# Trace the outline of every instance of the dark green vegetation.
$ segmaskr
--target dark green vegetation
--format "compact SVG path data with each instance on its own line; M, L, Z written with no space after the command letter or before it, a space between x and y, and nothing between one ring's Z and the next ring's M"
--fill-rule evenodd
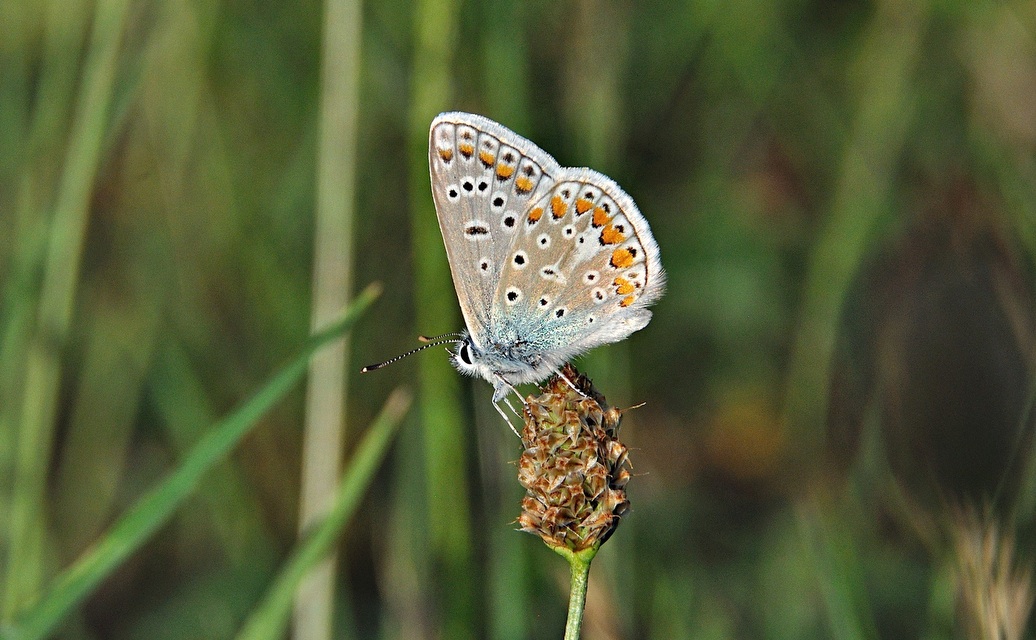
M622 420L634 475L627 488L632 510L593 563L584 628L585 638L954 638L983 629L982 601L1029 601L1027 568L1034 552L1036 381L1036 4L1019 2L733 0L729 2L370 2L363 9L359 81L342 89L358 103L355 159L339 167L320 158L322 78L345 75L348 57L322 69L322 40L350 30L325 20L324 4L168 0L0 1L0 618L5 624L49 604L54 582L96 545L114 545L110 527L192 460L198 444L300 352L309 333L318 184L336 175L354 177L352 287L382 281L384 293L353 326L349 371L409 349L417 336L461 329L428 186L427 127L438 111L481 112L535 141L565 165L591 166L615 178L636 200L660 244L670 284L648 328L577 363L616 407L647 402ZM515 477L520 445L489 404L490 385L460 379L436 348L380 372L348 378L346 462L396 386L411 386L417 402L339 539L336 638L560 638L567 596L567 568L534 537L515 532L522 490ZM296 547L305 393L299 385L267 412L167 521L121 562L60 625L61 638L224 638L269 624L299 559L331 542L326 533ZM973 551L983 539L1012 556L1005 575L988 569Z

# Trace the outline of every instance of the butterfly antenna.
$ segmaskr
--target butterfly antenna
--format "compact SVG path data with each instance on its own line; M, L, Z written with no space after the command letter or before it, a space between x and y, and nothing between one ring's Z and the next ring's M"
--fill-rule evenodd
M456 343L461 340L452 337L451 339L443 339L427 343L419 347L394 357L386 361L366 366L361 369L361 374L383 368L400 360L406 357L434 346L449 343Z
M459 332L450 332L452 333L443 334L439 336L431 337L427 337L423 335L419 335L417 338L419 342L425 343L436 342L441 340L444 342L455 342L463 335ZM451 338L451 340L443 340L447 338Z

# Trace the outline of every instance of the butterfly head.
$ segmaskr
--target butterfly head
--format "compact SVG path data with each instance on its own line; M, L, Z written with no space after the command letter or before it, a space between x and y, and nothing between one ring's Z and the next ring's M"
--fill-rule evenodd
M501 377L505 375L511 378L520 370L522 363L513 360L500 352L498 348L491 347L484 349L479 346L467 331L463 331L455 342L455 347L449 351L451 364L461 373L469 376L483 378L498 387L501 383Z
M514 388L508 383L508 378L514 376L511 365L516 364L507 362L506 358L501 358L498 354L482 351L465 330L457 341L454 349L450 351L450 360L454 367L462 374L474 377L479 377L491 383L494 388L493 401L498 402L506 396L509 388Z

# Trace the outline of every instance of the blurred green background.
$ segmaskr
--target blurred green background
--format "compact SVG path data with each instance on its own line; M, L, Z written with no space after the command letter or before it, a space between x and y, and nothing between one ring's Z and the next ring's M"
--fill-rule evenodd
M345 436L315 445L349 457L393 387L408 385L417 398L354 517L338 537L332 636L340 638L561 638L567 597L567 567L536 539L514 531L521 493L515 477L519 444L490 406L490 385L458 377L439 348L362 377L358 368L410 349L418 336L461 329L427 181L427 127L440 110L480 112L531 139L567 166L592 166L616 179L637 202L658 240L670 285L647 329L576 362L617 407L646 402L622 423L635 474L628 488L632 510L593 564L584 638L959 638L1006 628L1004 638L1027 637L1036 479L1033 437L1036 349L1036 3L959 0L552 1L264 2L198 0L6 0L0 3L0 583L6 622L48 598L48 585L172 470L213 423L248 397L300 348L310 332L315 291L346 292L379 280L385 291L349 337L344 380L326 378L345 401ZM281 570L297 539L307 406L305 385L295 386L163 526L62 619L61 638L233 638ZM314 248L324 241L341 281L314 278Z

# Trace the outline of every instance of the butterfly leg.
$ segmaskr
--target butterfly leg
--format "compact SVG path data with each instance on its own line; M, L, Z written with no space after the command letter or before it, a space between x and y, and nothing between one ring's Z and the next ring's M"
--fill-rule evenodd
M520 419L524 419L523 418L522 414L517 410L514 407L507 396L501 400L515 416Z
M511 429L515 434L520 436L503 411L497 403L502 401L517 418L523 419L522 414L515 409L507 396L508 390L516 394L525 406L525 400L514 386L502 375L497 372L494 387L493 401L499 413L503 416Z
M494 403L504 399L505 399L508 390L514 393L521 401L523 406L526 404L524 398L514 385L511 384L503 375L496 373L497 382L494 385Z
M589 396L576 386L573 381L566 376L563 371L559 369L555 373L564 380L572 390L576 391L581 397L589 399Z
M515 394L524 407L527 404L524 396L508 381L502 375L497 374L498 380L494 395L494 401L505 401L518 418L522 418L522 415L512 407L507 399L507 389Z
M494 407L504 420L507 424L510 429L514 434L520 438L520 435L511 422L509 418L497 402L493 402ZM517 414L514 409L510 404L505 397L504 401L511 410Z

